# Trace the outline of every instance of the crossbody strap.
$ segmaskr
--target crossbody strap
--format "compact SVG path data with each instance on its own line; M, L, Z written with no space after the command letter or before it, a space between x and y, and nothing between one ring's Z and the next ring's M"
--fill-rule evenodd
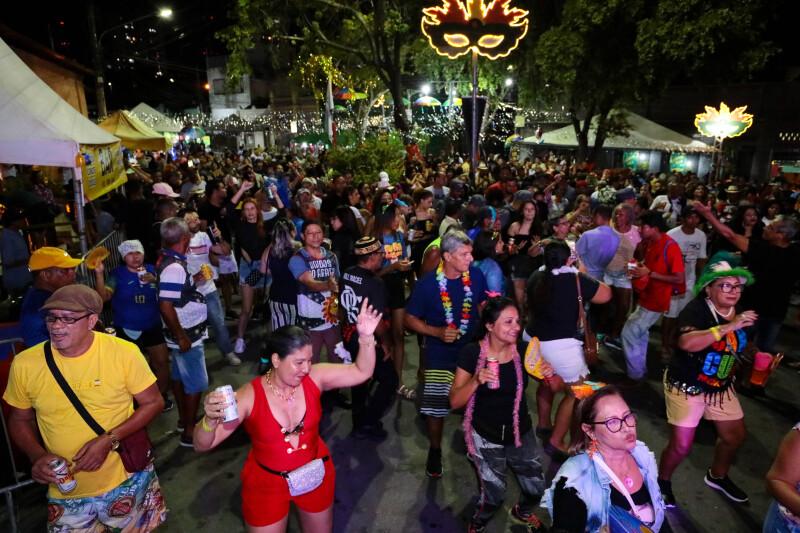
M278 471L270 468L256 461L256 464L264 470L270 473L284 478L288 478L289 474L293 471ZM320 458L323 462L327 462L331 456L327 455L321 458ZM297 468L302 468L301 466Z
M51 348L50 340L44 343L44 350L46 362L54 378L77 411L80 416L87 424L98 436L107 433L89 413L73 391L56 365Z
M580 281L580 275L577 271L575 276L576 282L577 291L578 309L578 323L577 325L578 329L585 328L586 321L585 316L585 312L584 303L582 295L582 291Z
M636 517L637 519L641 520L635 504L629 492L622 481L618 477L599 455L596 452L592 457L595 463L599 466L608 474L612 481L619 491L626 499L630 505L631 511Z

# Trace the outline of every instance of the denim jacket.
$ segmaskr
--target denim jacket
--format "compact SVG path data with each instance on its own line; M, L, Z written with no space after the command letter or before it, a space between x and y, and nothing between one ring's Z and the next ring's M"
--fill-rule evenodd
M563 464L554 478L551 487L546 491L541 504L553 517L553 492L557 483L562 477L566 479L565 488L574 488L587 509L587 522L586 531L592 533L600 531L602 527L607 525L610 504L611 480L607 473L602 469L584 452L569 459ZM654 508L655 521L651 527L654 532L658 532L663 522L665 508L657 481L657 467L655 457L642 441L638 441L631 453L640 469Z

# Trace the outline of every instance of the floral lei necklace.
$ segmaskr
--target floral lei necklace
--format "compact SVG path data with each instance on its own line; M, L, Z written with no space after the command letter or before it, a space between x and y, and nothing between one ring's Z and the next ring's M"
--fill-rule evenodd
M472 297L471 282L468 270L461 274L461 279L464 289L464 296L460 320L460 325L456 326L454 318L452 301L447 288L447 279L444 274L443 265L441 261L436 271L436 277L439 288L440 296L444 310L446 323L448 328L458 328L461 336L466 335L470 320L472 304Z

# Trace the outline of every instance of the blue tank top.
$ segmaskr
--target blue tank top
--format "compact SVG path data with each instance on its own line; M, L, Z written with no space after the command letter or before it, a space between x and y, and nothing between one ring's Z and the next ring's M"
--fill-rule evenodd
M113 295L111 300L113 315L113 319L115 327L138 331L144 331L161 326L161 321L157 297L158 293L155 282L145 285L140 284L137 274L129 271L125 265L121 265L112 270L109 285L113 290ZM156 276L156 271L153 265L148 264L144 266L148 272Z

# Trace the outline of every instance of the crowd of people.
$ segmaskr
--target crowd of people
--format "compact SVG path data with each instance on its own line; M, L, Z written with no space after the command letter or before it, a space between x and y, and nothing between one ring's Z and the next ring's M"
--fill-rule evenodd
M703 482L735 503L748 502L748 496L727 474L747 434L738 393L759 394L766 383L753 377L779 362L775 346L800 272L800 249L795 242L800 189L780 178L755 186L737 178L711 179L690 173L650 174L569 166L551 154L518 162L492 156L472 173L461 157L430 161L409 156L402 176L382 173L361 182L327 167L324 152L195 151L177 154L139 153L124 187L90 208L90 235L122 232L118 265L108 272L102 260L88 264L91 279L75 279L80 260L65 252L58 234L25 232L28 221L59 209L57 201L36 170L15 169L14 181L30 180L32 193L3 184L2 250L4 293L21 298L20 324L27 350L15 357L4 399L10 407L8 428L15 443L31 460L33 480L48 484L48 525L50 532L99 527L148 532L166 520L166 509L143 430L161 412L178 407L179 445L208 452L243 425L253 445L241 474L243 518L250 531L284 531L293 501L305 531L331 531L336 469L319 432L322 394L352 412L352 437L379 441L389 436L381 420L395 400L417 403L429 445L424 474L434 479L443 477L442 438L445 421L462 409L465 446L478 478L476 504L467 529L482 532L505 499L507 466L517 476L521 494L510 515L533 531L546 529L535 512L544 507L555 531L659 531L666 508L678 505L670 478L690 452L700 419L712 420L718 436L714 456ZM773 498L763 531L800 530L800 470L791 458L800 440L794 426L766 478ZM637 436L636 416L622 395L641 386L647 376L662 376L670 439L659 460ZM205 349L210 342L233 367L256 354L258 374L231 397L209 388ZM624 359L625 375L612 386L593 380L600 345ZM562 465L549 487L542 468L544 454ZM660 321L660 348L650 360L650 330ZM72 464L66 478L53 470L54 460ZM536 406L529 406L525 390L534 382ZM110 323L99 321L105 303L110 302ZM65 478L78 486L64 493Z

